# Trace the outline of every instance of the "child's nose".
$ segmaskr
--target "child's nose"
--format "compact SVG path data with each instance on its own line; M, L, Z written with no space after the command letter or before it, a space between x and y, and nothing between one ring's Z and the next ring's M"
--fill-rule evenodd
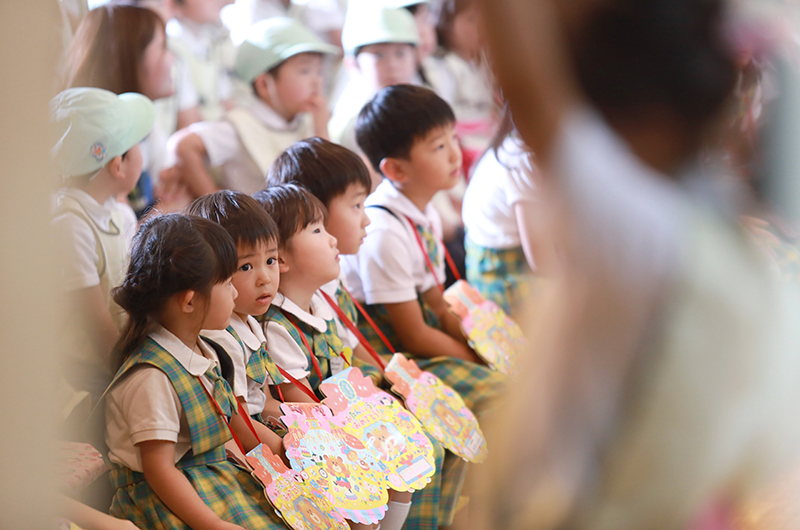
M337 247L338 243L338 241L335 237L331 235L330 237L331 243L331 248L333 248Z
M234 287L236 286L231 285L232 291L232 299L235 301L238 297L238 290Z

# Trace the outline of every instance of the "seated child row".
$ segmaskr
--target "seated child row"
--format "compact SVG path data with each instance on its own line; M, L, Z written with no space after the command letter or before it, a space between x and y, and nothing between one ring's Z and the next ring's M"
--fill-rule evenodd
M487 410L504 385L504 378L481 363L464 338L439 289L444 267L439 222L429 200L460 174L461 155L453 133L454 116L448 105L428 89L400 85L380 92L360 118L357 133L371 164L387 178L367 200L371 178L359 155L319 138L299 142L280 155L267 176L268 188L250 196L226 190L196 199L185 214L158 215L144 222L135 239L127 273L112 298L129 315L116 347L113 363L117 373L105 395L106 442L116 491L111 512L143 527L196 528L226 527L271 528L280 525L250 476L225 460L224 443L231 437L216 411L214 400L231 419L230 426L248 451L263 440L276 453L281 450L281 439L268 428L269 418L280 415L273 389L287 401L310 401L305 392L286 380L288 376L319 395L319 383L345 367L336 361L347 348L353 349L352 364L379 380L380 374L361 344L328 306L322 292L339 301L354 319L355 311L340 278L339 254L345 255L347 281L391 342L401 346L422 368L431 371L460 393L468 407L479 415ZM465 472L464 464L431 439L436 451L436 473L430 485L412 494L393 492L382 528L432 528L451 523ZM112 196L130 183L111 185L122 179L116 164L135 164L136 130L99 157L106 145L95 140L86 146L101 170L89 176L90 187L104 182ZM218 353L200 334L222 347L233 362L232 390L218 371ZM60 100L61 111L96 94L79 89ZM257 438L245 427L245 419L235 413L239 402L255 420ZM388 353L374 330L358 322L378 351ZM109 106L125 103L126 96L110 96ZM141 113L131 121L147 124ZM100 162L110 156L109 169Z

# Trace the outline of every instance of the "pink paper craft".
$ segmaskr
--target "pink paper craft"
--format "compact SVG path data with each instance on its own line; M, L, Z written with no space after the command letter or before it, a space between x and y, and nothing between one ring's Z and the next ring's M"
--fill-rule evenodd
M461 396L432 373L420 370L416 363L401 354L394 354L386 368L385 375L393 384L392 391L403 397L408 408L419 420L429 433L452 452L471 462L483 462L488 454L485 439L475 416L466 406Z
M444 293L444 298L450 305L450 310L460 318L462 330L475 352L495 370L507 375L513 374L516 355L527 347L527 342L520 327L495 303L484 299L480 294L465 281L459 280Z
M358 438L371 451L374 458L384 466L384 487L400 491L411 491L425 487L435 472L435 458L432 445L418 420L402 407L400 403L387 393L377 389L370 378L366 377L358 368L349 368L322 382L320 389L327 396L322 402L329 406L337 416L344 415L350 420L342 426L345 431Z
M281 419L289 431L284 438L284 446L292 468L300 473L303 480L324 493L331 505L344 517L352 521L364 524L376 524L385 516L388 497L383 478L385 467L374 459L370 450L357 438L347 433L342 427L349 419L343 415L335 415L325 404L301 403L284 403L279 406L284 414Z
M267 446L261 444L246 455L247 461L253 468L253 475L262 483L267 497L280 517L294 530L309 530L321 528L336 530L349 530L349 526L329 502L324 491L305 481L298 472L292 470L286 466L279 456L275 455Z

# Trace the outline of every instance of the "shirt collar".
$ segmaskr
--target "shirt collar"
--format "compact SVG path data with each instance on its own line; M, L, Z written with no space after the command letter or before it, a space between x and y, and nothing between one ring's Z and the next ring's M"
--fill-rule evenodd
M101 204L90 195L81 189L75 188L67 187L59 190L57 195L67 196L79 202L86 212L98 226L108 228L111 221L111 212L117 208L117 202L115 198L111 197Z
M410 218L417 224L430 228L432 224L431 219L437 216L435 209L431 201L427 204L424 212L419 209L410 199L393 185L390 180L384 178L374 192L369 196L365 202L365 206L379 205L387 207L404 221L406 216Z
M188 347L174 335L162 326L159 325L149 336L157 343L166 350L193 376L200 376L206 373L212 366L216 364L216 361L198 354ZM198 342L201 348L207 355L212 355L209 349L198 336Z
M331 321L334 317L331 309L321 295L317 292L312 296L311 305L312 314L304 310L280 293L277 294L273 303L274 304L320 332L323 333L327 330L327 321Z
M281 132L286 131L294 131L300 128L302 124L303 113L298 113L291 122L288 122L271 107L263 101L257 97L251 96L250 109L253 115L269 129Z
M242 320L238 314L233 313L231 317L230 324L241 340L251 351L257 351L266 340L263 331L254 317L248 316L246 320Z

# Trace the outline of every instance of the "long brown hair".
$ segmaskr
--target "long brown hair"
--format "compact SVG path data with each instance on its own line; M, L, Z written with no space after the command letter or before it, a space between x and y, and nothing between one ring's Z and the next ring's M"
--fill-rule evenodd
M140 67L146 49L158 31L165 32L164 22L153 10L129 5L109 4L90 11L79 26L67 54L62 78L64 88L83 86L101 88L120 94L126 92L141 92Z

